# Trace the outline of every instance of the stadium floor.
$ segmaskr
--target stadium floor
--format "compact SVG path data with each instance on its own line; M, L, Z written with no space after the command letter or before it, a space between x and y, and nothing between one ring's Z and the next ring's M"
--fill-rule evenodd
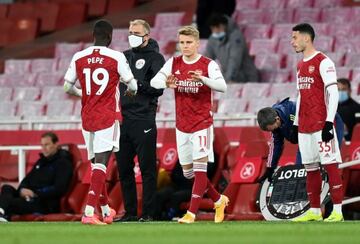
M86 226L82 225L78 222L22 222L0 223L0 243L9 244L56 244L79 243L89 244L96 243L100 244L107 243L124 243L135 244L139 243L144 244L155 243L160 244L165 243L169 244L176 243L186 244L195 243L221 243L225 244L232 243L263 243L267 244L278 243L360 243L360 221L348 221L340 223L329 223L317 222L301 223L279 222L252 222L239 221L235 222L227 222L220 224L216 224L209 222L200 222L190 225L181 225L176 223L170 222L136 223L118 223L108 226Z

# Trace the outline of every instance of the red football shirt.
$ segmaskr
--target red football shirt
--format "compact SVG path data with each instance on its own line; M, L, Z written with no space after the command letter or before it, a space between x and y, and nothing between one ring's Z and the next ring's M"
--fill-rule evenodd
M304 133L310 133L322 130L326 121L327 113L327 100L326 87L337 82L334 63L326 56L322 52L318 52L311 57L300 61L297 66L297 84L300 94L300 100L298 116L299 132Z
M210 88L201 82L192 81L189 71L201 71L202 76L209 77L208 72L208 67L211 60L203 56L202 56L195 62L190 64L184 62L182 56L173 57L172 69L172 73L178 80L176 84L177 88L175 89L176 111L176 128L185 133L190 133L210 127L213 123L211 108L212 106L212 93Z
M125 81L130 81L133 76L125 57L123 53L112 50L106 47L94 46L76 53L73 57L69 68L65 76L65 80L74 83L79 79L82 91L82 108L81 113L83 129L91 132L100 130L111 127L115 121L122 119L119 103L120 95L118 87L120 78Z

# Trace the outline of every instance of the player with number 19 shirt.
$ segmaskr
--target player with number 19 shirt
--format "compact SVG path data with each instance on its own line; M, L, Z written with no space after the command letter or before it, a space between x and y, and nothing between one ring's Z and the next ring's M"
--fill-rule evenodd
M120 95L118 85L120 79L126 83L130 82L134 78L126 59L123 53L115 51L106 47L100 46L92 46L75 54L72 60L69 68L65 76L65 80L73 82L78 78L82 89L82 109L81 113L83 126L84 130L93 132L110 127L117 120L121 121L122 118L119 103Z

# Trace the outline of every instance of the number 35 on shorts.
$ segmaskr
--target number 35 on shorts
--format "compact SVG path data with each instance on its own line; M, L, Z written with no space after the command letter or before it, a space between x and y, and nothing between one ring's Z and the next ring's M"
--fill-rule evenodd
M330 152L334 152L335 150L334 140L332 140L328 142L318 141L319 147L319 152L321 153L325 152L326 153L332 151Z

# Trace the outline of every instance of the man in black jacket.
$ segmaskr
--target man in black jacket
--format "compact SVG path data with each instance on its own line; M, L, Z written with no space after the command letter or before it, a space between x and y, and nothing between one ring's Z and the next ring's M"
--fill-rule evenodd
M345 78L340 78L336 81L338 82L339 96L339 101L338 108L337 110L344 122L346 126L345 133L345 140L350 141L351 141L353 129L354 128L356 124L360 122L360 118L356 118L355 115L356 113L360 113L360 104L356 102L352 97L351 99L351 85L349 80Z
M67 192L73 173L73 167L70 153L58 147L58 136L52 132L46 132L41 137L41 141L42 153L40 154L40 158L29 173L21 182L17 190L9 185L3 185L0 196L0 222L5 222L14 214L23 214L38 213L45 214L58 212L60 209L60 199Z
M126 212L124 216L117 221L137 221L137 202L136 185L133 168L134 168L134 158L137 154L142 177L143 185L143 194L142 215L139 221L152 221L155 207L156 179L156 148L157 130L155 120L158 99L163 93L163 89L155 89L150 86L150 81L157 73L161 68L165 62L164 58L159 52L159 47L156 41L150 38L150 26L145 20L135 20L130 22L129 31L129 43L132 48L124 52L136 80L138 80L138 91L135 97L126 91L126 86L120 85L121 105L123 119L120 136L120 151L116 153L117 162Z

